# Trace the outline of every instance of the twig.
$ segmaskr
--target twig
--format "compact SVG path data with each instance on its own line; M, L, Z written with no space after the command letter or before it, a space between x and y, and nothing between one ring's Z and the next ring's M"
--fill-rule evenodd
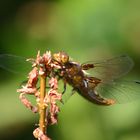
M47 106L44 104L44 100L46 93L46 87L45 89L46 85L46 79L45 75L41 75L40 78L40 95L39 110L40 119L39 117L39 123L40 131L41 129L43 133L46 134L46 130L47 126L45 125L47 124L46 120L47 122L46 117L46 110Z

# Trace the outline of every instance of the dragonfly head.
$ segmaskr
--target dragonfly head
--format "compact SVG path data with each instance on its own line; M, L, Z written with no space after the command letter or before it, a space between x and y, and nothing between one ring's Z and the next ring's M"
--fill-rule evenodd
M68 62L69 60L69 56L64 52L61 52L53 54L53 59L60 63L64 64Z

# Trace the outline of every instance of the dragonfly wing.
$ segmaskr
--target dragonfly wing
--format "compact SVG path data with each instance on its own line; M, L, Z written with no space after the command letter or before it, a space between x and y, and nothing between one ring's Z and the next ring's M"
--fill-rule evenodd
M130 57L126 55L122 55L122 56L115 57L111 59L103 60L105 61L93 62L87 62L87 64L93 64L93 68L88 72L91 74L95 77L99 78L100 79L104 82L109 82L115 79L117 79L126 74L131 70L134 65L133 61ZM85 62L84 64L86 64Z
M31 66L32 64L26 61L26 58L18 56L7 54L1 54L0 57L0 68L4 69L13 73L21 74L26 73L27 73L31 70Z
M106 98L113 99L118 103L125 103L138 99L140 99L140 81L127 81L117 80L112 81L114 82L106 83L100 83L95 89L100 95Z

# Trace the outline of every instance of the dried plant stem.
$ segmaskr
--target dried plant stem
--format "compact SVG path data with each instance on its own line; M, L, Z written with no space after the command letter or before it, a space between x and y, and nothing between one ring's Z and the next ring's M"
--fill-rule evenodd
M46 107L44 103L44 99L46 92L46 79L45 75L41 75L40 78L40 96L39 109L39 113L40 117L39 122L40 131L41 129L43 133L46 134L46 126L47 128L46 123L47 125L46 118Z
M56 71L61 68L61 64L60 66L58 62L58 64L52 59L51 52L47 52L42 55L44 56L40 56L40 52L38 52L36 59L30 59L28 60L32 62L32 66L33 68L28 75L28 80L26 84L27 85L22 86L22 88L17 90L19 93L20 91L20 99L25 106L35 113L39 113L39 127L34 130L33 133L34 137L38 139L39 140L51 140L47 135L47 129L48 125L52 125L57 123L58 121L58 114L60 110L58 104L57 106L57 101L62 101L62 94L58 92L58 81L57 77L54 77ZM34 107L28 99L26 99L25 95L34 95L36 99L38 108L37 106ZM46 91L46 82L48 76L48 82L47 84L49 88L47 92ZM38 88L38 79L40 79L40 88Z

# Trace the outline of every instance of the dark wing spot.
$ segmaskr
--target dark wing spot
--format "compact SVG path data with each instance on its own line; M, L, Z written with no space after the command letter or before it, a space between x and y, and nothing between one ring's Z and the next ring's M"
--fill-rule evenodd
M135 83L140 84L140 81L135 81Z

